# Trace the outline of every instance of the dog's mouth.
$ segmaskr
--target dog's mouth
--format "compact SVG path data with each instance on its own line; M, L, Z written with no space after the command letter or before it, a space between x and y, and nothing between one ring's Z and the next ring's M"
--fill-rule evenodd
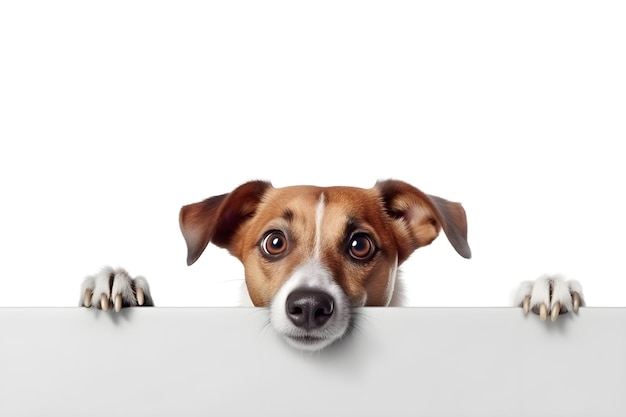
M311 335L307 334L297 335L292 335L286 334L285 337L289 344L298 349L302 350L315 351L320 350L326 347L334 342L334 341L340 337L327 337Z
M286 336L290 339L295 343L305 345L314 345L322 343L324 343L327 338L307 335L302 335L304 336Z
M319 351L329 346L338 342L348 335L353 329L354 324L353 319L353 314L349 314L345 319L338 322L331 323L331 325L322 329L309 330L297 329L284 329L280 332L282 336L287 342L291 346L299 350L306 351Z

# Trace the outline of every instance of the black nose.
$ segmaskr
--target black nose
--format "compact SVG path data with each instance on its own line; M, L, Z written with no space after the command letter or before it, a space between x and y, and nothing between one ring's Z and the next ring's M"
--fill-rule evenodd
M313 289L296 289L287 297L286 304L286 313L290 320L297 326L306 330L310 330L322 327L331 317L334 311L334 299L328 294L322 291Z

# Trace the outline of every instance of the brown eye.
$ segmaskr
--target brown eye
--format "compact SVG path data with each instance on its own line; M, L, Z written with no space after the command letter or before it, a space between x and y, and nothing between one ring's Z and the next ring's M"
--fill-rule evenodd
M261 247L263 251L266 255L273 256L277 256L283 253L287 248L287 240L284 234L280 231L275 230L267 233L263 239L261 243Z
M349 243L349 252L351 256L355 259L360 261L367 260L373 256L375 252L375 246L373 242L370 237L362 233L357 234L353 235Z

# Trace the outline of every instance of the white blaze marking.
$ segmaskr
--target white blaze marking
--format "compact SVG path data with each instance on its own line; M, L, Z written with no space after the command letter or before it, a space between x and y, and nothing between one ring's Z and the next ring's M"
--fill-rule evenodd
M316 223L315 228L314 251L314 255L315 259L319 260L321 252L321 233L324 210L325 205L324 204L325 198L323 193L322 193L318 202L316 209L316 216L315 221Z

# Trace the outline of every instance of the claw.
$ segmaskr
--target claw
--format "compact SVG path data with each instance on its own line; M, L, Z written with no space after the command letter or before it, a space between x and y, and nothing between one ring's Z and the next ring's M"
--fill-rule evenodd
M540 319L544 322L547 318L548 311L547 313L547 307L543 302L540 306Z
M117 294L115 298L114 307L115 305L115 310L116 312L120 312L122 308L122 298L121 294Z
M83 302L84 307L88 307L87 308L91 307L91 302L93 294L93 292L89 289L88 288L85 292Z
M531 299L530 295L526 295L523 301L522 305L525 316L526 315L529 313L530 309L530 299Z
M578 313L580 305L580 296L578 292L573 292L573 311L576 313Z
M552 309L551 314L551 321L554 322L558 319L560 313L561 307L561 306L560 302L556 302Z
M144 303L145 302L143 289L141 288L137 288L136 292L136 296L138 305L142 306Z
M108 311L109 309L109 299L107 295L106 294L102 294L101 297L101 309L104 311Z

